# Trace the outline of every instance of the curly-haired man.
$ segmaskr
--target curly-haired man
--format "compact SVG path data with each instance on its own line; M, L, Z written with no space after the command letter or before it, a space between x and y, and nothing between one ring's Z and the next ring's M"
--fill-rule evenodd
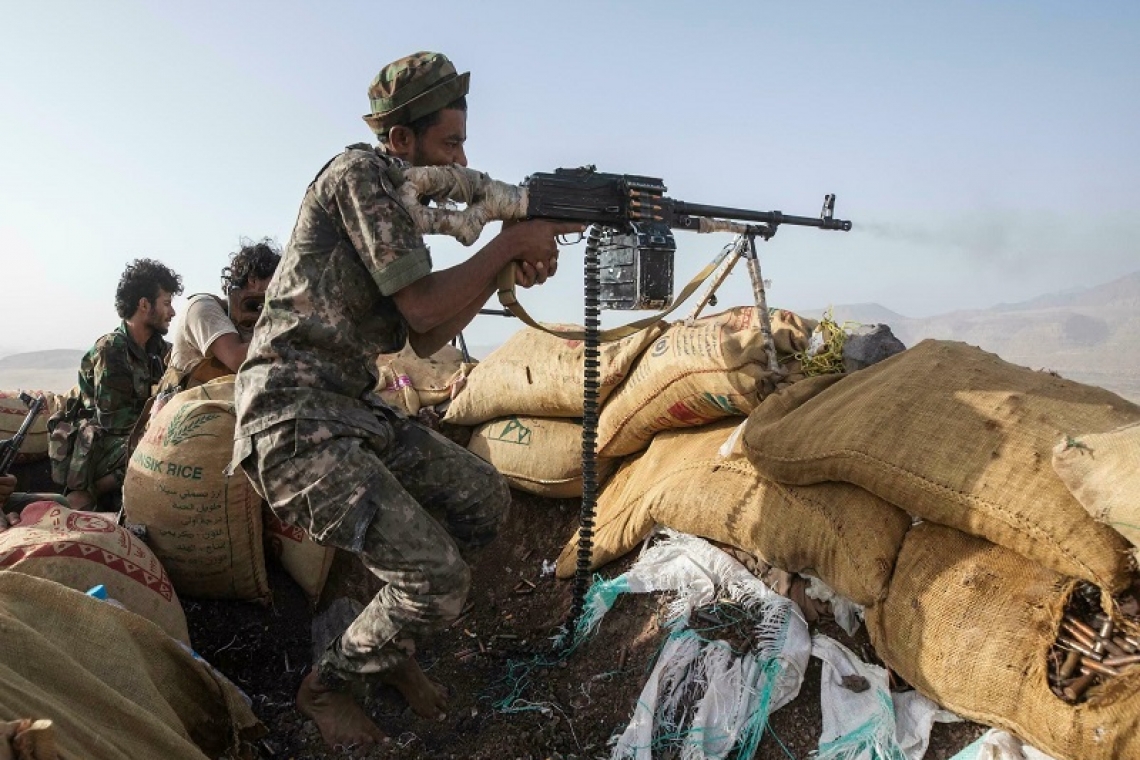
M231 255L229 264L222 271L221 279L224 298L204 293L192 295L188 300L186 310L174 335L169 365L161 385L160 394L165 395L197 386L218 377L235 373L246 357L253 328L263 308L266 289L281 259L281 253L272 240L266 238L258 242L243 239L239 250Z
M129 264L119 280L114 303L122 322L116 330L101 337L82 359L78 376L78 396L49 421L53 480L64 487L69 503L76 509L92 509L100 497L121 488L127 463L127 444L131 432L152 394L153 386L161 380L170 346L163 338L175 314L171 299L182 292L181 277L161 263L150 259L137 259Z

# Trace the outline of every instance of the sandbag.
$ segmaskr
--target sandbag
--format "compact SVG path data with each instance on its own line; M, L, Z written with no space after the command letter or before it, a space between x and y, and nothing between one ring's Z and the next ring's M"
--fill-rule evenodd
M474 430L467 447L470 451L494 466L514 487L529 493L555 498L571 498L582 496L582 426L580 420L525 417L509 417L483 424ZM599 483L604 483L617 466L618 460L597 457L596 469Z
M867 611L866 624L877 655L918 691L960 716L1010 731L1058 760L1111 760L1140 757L1140 667L1134 666L1087 692L1083 704L1070 705L1053 694L1048 683L1048 653L1057 636L1064 608L1077 582L1003 547L944 526L924 522L909 531L899 555L886 600Z
M1054 447L1052 462L1054 470L1075 498L1094 519L1112 527L1124 536L1133 547L1140 547L1140 424L1132 424L1107 433L1072 436L1068 436ZM1133 549L1134 556L1140 556L1140 549Z
M583 414L583 382L584 346L582 341L563 339L532 328L524 328L472 369L463 390L456 395L443 418L446 422L462 425L472 425L513 415L552 418L581 418ZM600 346L598 403L602 404L625 378L636 359L664 330L665 323L661 322L632 335ZM551 324L552 329L581 330L577 325Z
M46 402L42 411L35 417L28 430L16 461L23 463L45 459L48 454L48 441L47 420L54 413L61 410L69 396L47 391L26 391L32 396L43 396ZM30 409L21 399L19 390L13 391L0 391L0 440L10 439L20 429Z
M741 421L734 419L701 428L661 432L636 464L618 471L611 485L600 494L594 553L595 567L634 548L655 524L721 542L755 554L778 569L819 577L832 589L864 606L884 597L897 553L911 520L905 512L859 488L846 483L825 483L813 486L786 486L761 478L740 450L722 455L723 445ZM576 535L560 556L557 571L561 578L574 573L578 546Z
M1004 362L997 356L962 343L928 340L876 365L845 377L787 414L761 405L749 418L745 433L746 453L761 474L778 482L806 485L830 480L854 483L919 517L984 537L1065 574L1084 579L1117 593L1128 585L1132 561L1121 535L1092 519L1051 471L1049 464L1055 442L1066 434L1104 432L1140 419L1140 408L1108 391Z
M60 757L105 760L176 758L188 760L235 756L241 743L266 732L250 709L247 699L230 681L141 616L53 582L13 572L0 573L0 629L4 633L0 651L0 723L17 720L51 721L51 733Z
M149 545L167 569L176 589L184 596L219 599L264 599L269 595L262 542L262 501L240 469L231 476L224 474L232 456L235 419L233 402L220 399L193 400L211 388L209 384L175 395L152 420L129 461L124 487L124 507L128 522L147 525ZM222 396L225 384L215 386Z
M605 456L624 456L645 448L656 433L668 429L700 426L729 416L746 416L779 381L767 368L768 359L755 307L740 307L688 323L676 322L641 355L627 377L602 407L598 430L598 453ZM806 347L810 338L809 322L798 318L783 318L779 310L771 315L774 340L779 348ZM786 352L782 358L792 360Z
M418 357L410 344L398 353L381 355L377 360L378 379L375 392L389 405L414 416L423 407L436 405L450 400L457 383L462 383L473 366L464 363L461 351L453 346L447 345L428 358Z
M147 546L127 530L116 525L112 515L71 510L51 501L33 502L21 511L20 524L0 533L0 569L21 573L52 581L82 592L101 584L106 588L108 596L123 604L125 608L155 623L174 639L190 644L186 618L176 593L164 568Z
M271 552L281 563L288 574L302 589L312 605L316 607L327 579L335 553L334 548L319 545L301 528L282 520L265 504L263 510L263 522L265 538Z

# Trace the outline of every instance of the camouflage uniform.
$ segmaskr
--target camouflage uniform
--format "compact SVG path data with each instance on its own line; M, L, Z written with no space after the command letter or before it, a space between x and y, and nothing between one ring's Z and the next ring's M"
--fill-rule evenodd
M49 442L53 479L67 490L93 491L94 482L109 474L115 474L121 484L127 466L126 452L129 436L152 393L153 386L160 381L170 346L159 334L153 334L144 347L136 343L124 321L115 331L101 337L82 359L78 378L79 396L69 402L67 407L49 420L50 437Z
M395 200L387 170L396 160L365 144L352 145L325 166L307 189L292 236L270 286L248 353L236 380L237 426L234 456L278 516L305 529L317 542L354 551L387 585L316 663L322 681L335 686L352 677L393 669L407 656L395 641L419 636L456 618L469 590L469 571L460 552L489 542L505 515L510 502L506 483L494 468L455 444L388 407L375 395L377 355L399 352L407 341L407 325L390 296L431 272L430 254L410 217Z

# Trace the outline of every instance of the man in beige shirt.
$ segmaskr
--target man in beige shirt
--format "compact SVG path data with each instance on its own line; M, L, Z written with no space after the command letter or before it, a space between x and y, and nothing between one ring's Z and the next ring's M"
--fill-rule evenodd
M280 252L268 238L256 243L244 241L240 250L232 255L229 265L222 271L222 283L226 299L208 294L196 294L190 297L185 314L175 335L168 368L160 388L160 397L200 385L212 379L235 373L246 357L253 328L264 304L265 291L281 258Z

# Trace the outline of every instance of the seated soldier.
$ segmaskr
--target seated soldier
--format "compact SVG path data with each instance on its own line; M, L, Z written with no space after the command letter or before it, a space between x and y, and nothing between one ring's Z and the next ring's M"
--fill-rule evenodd
M79 395L49 420L49 449L53 480L64 487L70 505L76 509L93 509L99 497L120 490L127 465L129 435L148 405L154 386L161 380L170 346L163 338L175 313L171 299L182 292L181 277L158 261L141 259L131 262L121 276L116 292L115 305L122 322L115 331L101 337L82 359L78 377Z
M170 362L160 388L159 397L166 397L219 377L236 373L246 356L254 325L264 305L265 291L281 258L280 252L269 238L256 243L244 239L239 251L232 254L229 265L222 270L222 284L226 299L209 294L195 294L189 298L184 316L174 335Z

